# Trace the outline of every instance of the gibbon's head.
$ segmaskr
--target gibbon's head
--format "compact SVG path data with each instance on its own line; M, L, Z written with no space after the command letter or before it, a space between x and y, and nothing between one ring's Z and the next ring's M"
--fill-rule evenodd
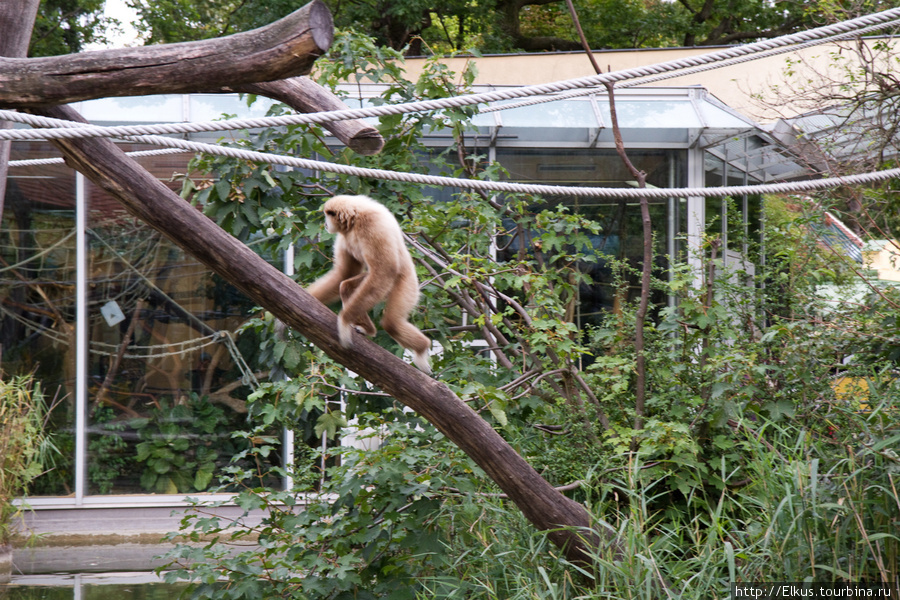
M362 213L377 210L386 210L381 204L365 196L338 195L331 198L324 204L322 209L325 215L325 226L327 231L332 234L345 233L353 228L357 218Z

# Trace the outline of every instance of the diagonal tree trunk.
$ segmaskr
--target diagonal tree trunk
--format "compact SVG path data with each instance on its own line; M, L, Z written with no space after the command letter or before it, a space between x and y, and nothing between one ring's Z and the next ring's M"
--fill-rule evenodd
M487 473L535 526L541 530L573 561L590 564L594 552L606 544L619 548L609 533L597 533L589 511L550 486L493 428L443 384L431 378L360 335L349 350L337 342L335 314L306 293L300 286L216 225L193 206L184 201L107 139L75 139L54 141L70 165L119 200L134 215L162 233L330 355L426 418L465 452ZM93 53L93 57L67 57L56 61L0 59L0 106L30 107L36 114L84 122L71 107L49 105L74 98L225 89L249 84L272 97L304 95L304 86L265 81L308 71L317 55L331 43L330 13L325 28L319 0L293 14L309 14L319 33L306 33L315 43L297 43L298 37L284 28L285 20L254 32L270 42L282 35L282 44L304 56L287 57L276 48L266 55L281 67L259 67L257 74L234 76L234 69L222 68L219 57L204 55L210 45L173 44L218 72L214 78L187 77L195 65L176 55L154 54L154 60L132 69L127 56L138 63L150 53ZM10 23L33 22L34 10L27 17L18 12L27 7L36 8L37 0L6 0L0 7L0 36ZM252 37L225 37L243 51L248 65L256 58ZM43 71L54 68L68 80L63 86ZM92 79L106 86L103 92L90 91L84 81ZM373 152L378 150L368 138L360 142ZM225 56L229 66L235 67L234 56Z
M69 164L115 197L133 214L162 233L334 358L424 417L471 457L522 511L531 522L561 548L570 560L586 564L604 541L592 528L592 517L584 507L553 488L484 420L442 383L426 375L362 336L356 336L352 348L343 348L338 342L335 314L308 294L292 280L223 230L194 207L180 198L107 139L55 140ZM44 116L81 121L80 116L70 106L35 110Z
M27 56L30 39L40 0L2 0L0 4L0 57L23 57ZM0 221L3 214L11 142L6 140L0 140ZM0 120L0 129L10 128L13 124Z

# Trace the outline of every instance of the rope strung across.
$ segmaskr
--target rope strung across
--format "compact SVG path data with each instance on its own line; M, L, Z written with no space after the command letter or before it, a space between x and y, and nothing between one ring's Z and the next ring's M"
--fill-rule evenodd
M617 83L616 88L634 87L707 71L788 53L794 52L819 45L860 37L893 26L900 26L900 19L895 19L855 30L806 42L798 45L782 46L754 54L750 54L684 69L664 72L656 75L637 78ZM480 108L479 113L487 113L534 105L584 96L597 92L593 87L559 94L551 96L540 96L514 103L500 104Z
M112 137L171 148L141 153L145 155L181 151L201 152L259 162L379 179L410 182L433 186L543 195L565 195L585 197L622 198L718 197L750 193L793 193L883 181L900 175L900 168L811 181L721 187L632 189L559 186L475 180L362 168L165 137L156 134L177 134L315 123L453 108L475 104L558 93L562 91L619 82L622 86L642 84L761 58L831 41L857 36L900 23L900 7L799 33L692 57L587 77L486 93L384 106L265 118L171 124L101 127L0 110L0 119L26 123L43 129L16 129L0 131L0 139L48 139L94 137ZM596 91L592 89L515 103L482 108L482 112L505 110L525 105L552 101ZM30 161L12 161L10 167L58 162L62 159L37 159Z
M871 31L889 26L900 19L900 7L810 30L696 56L640 67L580 78L497 91L401 104L264 118L150 125L138 125L107 127L58 128L38 131L30 130L0 130L0 139L37 139L95 137L118 137L143 135L193 133L304 124L438 110L560 92L575 89L603 85L608 82L619 82L716 63L742 56L762 53L775 48L791 46L815 40L823 44L823 38L865 29Z
M689 188L618 188L563 186L466 179L350 166L197 142L161 136L126 136L129 141L167 146L197 152L202 152L261 163L278 164L301 169L316 170L368 178L409 182L438 187L458 187L463 189L544 195L563 195L583 197L636 199L640 198L663 199L674 197L720 197L745 194L790 193L805 192L836 187L879 182L900 176L900 168L846 176L805 181L736 186ZM77 124L66 121L11 113L27 121Z

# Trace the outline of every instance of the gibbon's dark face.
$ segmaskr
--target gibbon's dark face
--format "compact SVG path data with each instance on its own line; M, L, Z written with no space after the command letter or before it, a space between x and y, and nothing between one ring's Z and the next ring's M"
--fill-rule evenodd
M336 215L336 211L332 209L325 209L325 224L326 230L330 233L335 234L340 233L337 226Z

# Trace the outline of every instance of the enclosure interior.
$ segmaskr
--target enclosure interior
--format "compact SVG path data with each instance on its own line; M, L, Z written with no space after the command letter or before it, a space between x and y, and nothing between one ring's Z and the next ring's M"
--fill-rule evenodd
M34 508L79 506L112 501L134 506L206 492L217 484L222 469L240 449L229 433L247 420L245 399L253 385L255 340L232 333L257 307L159 233L134 219L112 197L62 164L11 168L0 237L0 346L4 374L35 372L52 406L51 425L60 450L58 464L32 483L29 501ZM699 88L627 89L617 99L623 134L632 160L654 187L695 187L765 181L793 166L756 125L718 103ZM466 145L503 165L512 181L580 186L633 188L635 183L612 147L608 101L600 92L584 97L477 115ZM564 205L603 224L591 241L596 259L580 266L592 280L580 286L575 321L583 327L617 306L610 266L616 260L639 266L643 243L638 200L556 196L535 199L536 205ZM747 235L759 233L759 201L743 196L727 200L680 197L651 200L650 209L656 241L654 269L663 277L671 260L687 260L692 229L722 230L734 255L745 261ZM215 120L222 115L263 116L270 105L262 100L248 107L243 99L225 94L94 100L78 106L86 118L98 124L152 123ZM188 153L139 158L149 171L177 193L188 166ZM14 142L12 160L58 156L48 141ZM365 105L381 88L355 85L347 104ZM451 143L447 132L434 131L425 139L437 152ZM291 455L292 432L285 433L283 451L270 456L274 464ZM214 141L221 133L192 134L193 140ZM497 256L518 251L515 243L503 245ZM450 198L454 190L436 189L433 194ZM636 282L629 281L629 296L639 293ZM281 267L283 257L266 257Z

